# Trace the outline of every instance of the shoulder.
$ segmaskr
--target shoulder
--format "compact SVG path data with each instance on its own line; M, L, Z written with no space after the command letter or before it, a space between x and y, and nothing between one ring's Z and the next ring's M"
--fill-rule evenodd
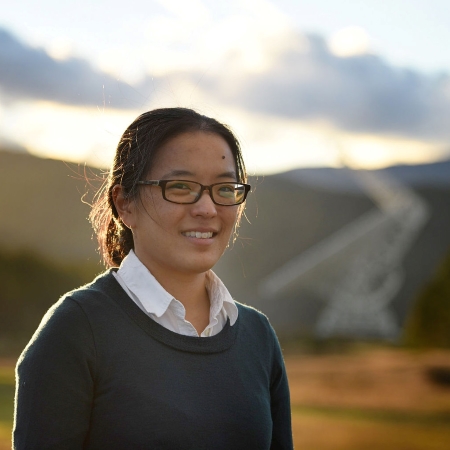
M245 320L251 320L256 322L260 322L266 326L270 326L269 321L267 317L264 313L253 307L239 302L235 301L236 307L237 305L239 315Z
M107 286L115 282L112 275L107 272L98 277L92 282L75 290L68 292L55 303L46 313L42 319L40 324L27 346L24 352L29 354L31 350L36 351L37 349L57 347L65 345L78 346L86 345L92 341L92 332L91 319L93 315L93 311L101 309L103 310L108 309L108 302L104 299L108 297L108 290Z
M68 326L75 326L79 321L83 321L83 317L88 315L87 310L97 303L106 303L105 299L109 297L109 290L115 281L112 274L105 272L97 277L96 279L88 284L66 293L53 305L49 309L42 319L39 329L51 327L61 322L67 322Z
M63 296L61 300L66 298L70 298L80 303L97 298L110 296L117 289L121 289L113 274L113 270L111 269L100 274L91 282L74 290L70 291Z
M240 327L247 331L248 331L262 335L271 340L277 340L275 332L271 325L267 316L262 312L253 307L238 302L234 302L238 308L238 316L240 323Z
M37 370L45 374L52 367L63 365L64 361L72 363L81 359L95 361L95 344L91 326L86 315L77 303L69 297L64 297L52 306L43 317L39 326L20 356L17 365L17 373L21 375L30 374L29 370Z
M108 311L114 310L116 303L114 299L125 293L115 278L112 270L108 270L95 278L92 282L66 293L49 311L49 313L54 313L60 309L74 309L74 306L70 307L69 305L74 303L86 316L91 317L100 316L104 314Z
M280 345L275 331L271 325L268 318L265 314L253 307L236 302L238 308L239 334L239 341L245 345L253 355L262 357L271 366L272 375L282 369L284 364Z
M73 344L82 345L90 337L91 329L88 318L79 305L70 297L64 296L49 309L43 317L38 327L24 351L26 353L34 352L38 349L61 346L65 342L69 341Z

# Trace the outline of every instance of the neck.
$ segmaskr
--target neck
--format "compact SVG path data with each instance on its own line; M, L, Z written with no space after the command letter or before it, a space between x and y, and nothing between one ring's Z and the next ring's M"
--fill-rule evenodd
M164 288L169 293L183 304L186 310L197 307L199 305L203 304L206 298L209 304L209 299L206 287L206 273L197 274L190 276L171 274L167 277L162 277L152 272L152 273L158 281Z
M206 272L198 274L172 273L168 274L155 268L151 268L147 267L164 289L168 292L176 299L182 303L186 312L185 319L191 323L200 335L209 323L210 307L210 302L208 293L206 289Z

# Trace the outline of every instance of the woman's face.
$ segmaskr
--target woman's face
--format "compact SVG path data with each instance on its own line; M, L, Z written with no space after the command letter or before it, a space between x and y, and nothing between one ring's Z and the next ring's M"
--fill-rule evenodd
M132 229L136 253L138 257L155 276L179 273L188 274L199 274L212 268L222 255L228 243L237 218L238 206L221 206L213 203L208 191L204 191L200 199L194 204L174 204L163 199L161 186L141 186L140 197L130 204L128 217L123 217L125 223ZM226 141L218 135L204 132L188 132L173 138L159 149L152 168L147 175L146 180L179 179L193 181L206 185L220 182L237 181L236 168L232 153ZM208 237L193 237L194 232L198 232Z

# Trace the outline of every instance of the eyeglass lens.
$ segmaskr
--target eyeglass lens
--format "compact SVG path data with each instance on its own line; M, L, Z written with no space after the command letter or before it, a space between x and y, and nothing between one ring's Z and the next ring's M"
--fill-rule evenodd
M177 203L194 203L197 199L201 191L201 185L195 182L181 181L170 181L166 183L165 190L165 196L167 200ZM233 205L241 203L245 195L245 186L238 183L220 183L212 186L211 190L211 194L215 202L225 205Z

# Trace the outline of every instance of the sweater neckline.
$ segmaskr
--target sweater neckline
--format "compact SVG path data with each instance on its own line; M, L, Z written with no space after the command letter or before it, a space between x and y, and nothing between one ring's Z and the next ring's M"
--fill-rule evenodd
M129 297L117 281L112 272L118 269L112 268L95 279L94 284L100 284L108 296L142 329L153 338L168 346L182 351L194 353L215 353L222 352L230 348L233 344L237 336L240 321L238 316L236 323L231 327L229 317L224 327L218 334L208 337L187 336L182 335L167 329L153 320L142 311Z

